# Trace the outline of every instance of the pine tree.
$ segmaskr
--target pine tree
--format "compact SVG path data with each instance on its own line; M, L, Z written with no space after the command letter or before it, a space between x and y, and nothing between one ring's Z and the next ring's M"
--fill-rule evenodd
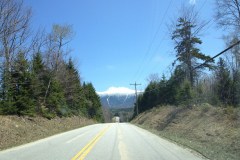
M237 107L238 106L240 106L240 71L238 70L237 70L233 72L233 77L231 89L231 100L233 105Z
M49 92L47 96L46 102L46 106L48 109L47 113L43 113L49 118L53 118L55 116L67 116L69 114L69 110L66 104L66 99L65 101L64 93L62 87L60 83L57 79L52 79L50 88ZM51 115L50 116L50 117L47 116Z
M176 47L175 45L176 54L176 58L177 58L173 64L175 64L177 60L178 61L179 61L183 68L184 66L184 74L186 78L190 81L192 87L194 84L194 82L197 76L197 70L192 69L198 65L198 60L202 60L204 61L210 58L211 57L207 56L200 52L200 50L195 46L202 44L202 42L193 32L193 31L196 26L191 20L185 17L180 17L178 20L178 24L176 25L176 29L173 31L171 39L175 41ZM206 64L202 67L207 67L211 68L211 65L207 64Z
M14 104L14 99L13 95L14 95L15 84L13 82L10 70L9 70L5 67L4 66L1 80L1 99L0 112L3 114L17 114L17 108Z
M167 81L165 76L163 73L162 78L159 83L158 85L159 87L158 99L158 103L159 105L166 104L168 96L167 98L166 93L168 92L167 87Z
M34 103L32 97L33 92L32 91L31 84L32 86L31 78L31 74L29 70L29 63L26 59L24 53L19 53L12 70L11 74L14 86L15 86L13 92L13 97L14 101L13 105L16 106L18 115L33 115L35 114L34 107Z
M47 77L44 64L42 58L41 54L40 53L36 53L33 57L32 64L32 87L33 93L32 98L34 99L36 107L36 111L39 113L43 112L42 111L42 108L41 108L43 104L44 96L46 88L47 83L46 81Z
M103 116L102 112L100 99L98 95L97 95L95 90L92 84L91 83L85 84L84 82L83 87L83 88L85 95L85 104L87 111L88 116L91 118L93 118L99 121L103 121Z
M191 103L192 98L193 100L193 92L191 88L191 85L189 81L185 79L184 81L178 89L176 94L176 98L177 104L181 104L188 105L188 107Z
M185 72L184 73L184 69L180 66L182 65L178 65L175 69L173 74L167 82L166 89L167 91L165 96L167 97L166 101L166 105L167 104L177 105L179 103L179 99L177 99L177 94L180 87L184 81L185 77L183 76Z
M72 113L76 115L80 113L82 109L83 106L81 102L83 100L83 96L81 84L79 74L77 70L75 68L74 64L70 58L67 64L66 65L66 79L64 85L64 90L66 101L67 104L72 111Z
M225 60L224 62L223 58L220 58L218 63L217 68L215 72L217 82L216 86L217 92L216 90L219 100L223 103L228 104L230 103L231 95L230 96L231 90L231 83L230 72L226 65Z

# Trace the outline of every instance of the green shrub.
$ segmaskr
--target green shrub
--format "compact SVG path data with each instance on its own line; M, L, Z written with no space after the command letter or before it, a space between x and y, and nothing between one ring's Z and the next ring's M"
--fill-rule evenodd
M226 106L228 107L224 109L224 113L228 115L226 116L230 117L228 118L234 120L238 120L240 116L239 117L239 113L237 109L236 109L232 106Z
M44 111L42 116L45 118L49 119L50 120L56 117L56 114L51 112L46 111L45 113Z
M209 111L211 107L208 103L203 103L202 105L201 103L201 107L200 105L202 113L205 113Z

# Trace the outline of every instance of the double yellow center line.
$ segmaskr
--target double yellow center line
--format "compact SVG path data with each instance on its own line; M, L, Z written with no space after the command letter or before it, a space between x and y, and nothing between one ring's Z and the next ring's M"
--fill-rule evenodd
M101 138L106 132L109 129L110 125L109 125L106 127L97 134L87 145L74 156L71 160L83 160L92 149L95 145Z

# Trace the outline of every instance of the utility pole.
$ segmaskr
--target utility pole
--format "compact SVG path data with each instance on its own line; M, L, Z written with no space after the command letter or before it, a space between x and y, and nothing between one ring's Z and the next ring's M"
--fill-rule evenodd
M137 89L137 85L141 85L142 84L138 84L135 82L134 84L130 84L130 85L134 85L135 86L135 90L136 102L136 106L137 116L138 114L138 100L137 102L138 98Z

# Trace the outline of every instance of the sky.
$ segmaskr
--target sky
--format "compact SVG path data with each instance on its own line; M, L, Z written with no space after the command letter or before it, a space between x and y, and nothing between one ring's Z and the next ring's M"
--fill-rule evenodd
M222 38L223 32L217 28L214 19L214 0L24 0L26 5L32 7L33 14L32 19L32 27L35 29L44 28L49 32L53 24L67 24L72 25L75 34L69 45L73 51L69 54L74 60L79 71L82 81L91 82L94 86L97 92L102 92L114 88L126 88L135 89L129 84L136 82L140 84L137 89L144 90L148 83L147 78L150 74L156 73L160 75L165 74L169 76L171 65L175 57L174 44L170 37L169 24L176 19L180 14L179 10L183 4L188 5L194 5L196 10L199 11L201 20L211 21L201 36L203 44L199 47L203 53L212 56L220 52L226 47Z

